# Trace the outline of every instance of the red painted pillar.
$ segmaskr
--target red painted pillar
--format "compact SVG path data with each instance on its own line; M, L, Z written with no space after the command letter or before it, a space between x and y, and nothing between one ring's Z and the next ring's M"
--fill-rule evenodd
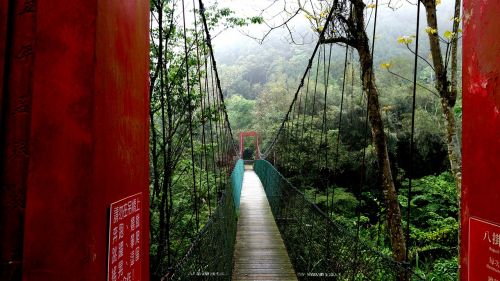
M2 264L1 280L19 280L13 272L22 268L22 280L107 280L109 209L112 203L141 192L140 271L134 280L149 280L148 137L148 100L149 45L148 30L149 1L129 0L62 0L14 1L0 0L0 74L6 73L0 79L0 104L2 112L0 132L1 166L0 223ZM13 3L7 18L4 7ZM14 198L17 205L8 205ZM16 220L17 225L8 225Z
M465 0L464 5L463 73L463 169L461 239L461 280L500 280L500 147L500 38L497 33L500 25L500 2L496 0Z
M260 135L256 133L255 135L256 151L256 159L260 159L260 152L259 141Z
M240 141L239 140L240 146L240 158L244 159L243 158L244 146L244 133L242 132L241 131L239 135Z

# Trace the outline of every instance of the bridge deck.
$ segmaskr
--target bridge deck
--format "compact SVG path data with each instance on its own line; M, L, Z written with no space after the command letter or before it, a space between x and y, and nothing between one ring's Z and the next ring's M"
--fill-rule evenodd
M289 258L286 249L275 222L268 202L260 180L253 170L249 170L247 166L244 176L240 207L240 214L238 222L236 244L234 256L233 280L284 280L288 281L297 280L296 276Z

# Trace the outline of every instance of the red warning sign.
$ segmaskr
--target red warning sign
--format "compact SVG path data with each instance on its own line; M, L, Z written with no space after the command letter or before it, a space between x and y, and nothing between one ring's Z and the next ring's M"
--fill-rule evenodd
M477 218L471 217L469 221L469 248L468 255L469 267L468 274L469 272L468 280L473 281L477 280L492 281L500 281L500 225Z
M141 281L141 240L143 233L141 233L142 226L141 205L142 193L138 193L111 204L110 208L108 248L108 266L107 281Z

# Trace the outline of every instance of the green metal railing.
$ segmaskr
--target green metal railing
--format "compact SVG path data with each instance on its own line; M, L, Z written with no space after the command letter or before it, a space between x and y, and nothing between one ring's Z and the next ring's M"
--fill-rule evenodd
M237 222L236 213L239 203L243 179L244 169L243 160L238 160L235 165L231 174L231 184L226 187L215 211L197 237L184 257L169 274L162 280L177 280L181 281L192 280L221 280L219 281L231 280L233 254L234 250L236 234L236 226Z
M307 199L305 195L297 189L285 178L278 172L272 164L264 160L257 160L254 169L262 182L276 222L280 231L299 280L423 280L404 265L393 260L389 257L377 252L361 241L357 240L355 234L346 228L332 220L318 207Z
M243 182L243 177L245 168L244 167L244 160L240 159L236 163L231 175L231 179L233 191L232 195L235 208L239 210L241 193Z

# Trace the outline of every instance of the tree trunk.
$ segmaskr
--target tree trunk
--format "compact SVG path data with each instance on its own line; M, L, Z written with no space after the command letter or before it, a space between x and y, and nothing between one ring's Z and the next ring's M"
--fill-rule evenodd
M453 27L453 31L454 35L453 40L451 43L451 91L453 96L458 96L458 41L459 29L461 13L461 0L455 0L454 20ZM458 222L461 222L461 173L460 176L455 176L458 200ZM458 280L461 280L460 276L461 268L461 264L459 261L458 266L457 274L458 276ZM461 158L459 159L454 159L454 163L459 163L460 167L454 167L461 170ZM458 230L458 241L460 241L461 227L459 223ZM461 149L461 140L457 139L456 145ZM461 257L460 248L458 246L458 257ZM461 150L456 153L461 156ZM455 124L452 128L457 128ZM451 158L453 154L449 154ZM454 141L453 139L450 141Z
M436 77L436 84L435 86L441 98L441 103L446 125L446 135L447 147L451 170L458 190L461 186L461 151L460 142L457 135L456 123L455 119L454 108L456 102L457 94L456 87L451 89L448 88L449 84L441 49L439 37L437 33L428 33L430 44L432 60ZM436 9L436 5L434 0L421 0L425 7L428 26L438 31Z
M458 97L458 38L461 13L461 0L455 0L454 22L453 27L454 37L451 43L451 96ZM452 171L454 171L455 178L458 194L459 203L460 205L461 191L461 141L457 135L454 112L452 109L453 126L455 129L454 135L451 135L452 137L451 141L456 145L450 149L454 149L454 154L450 154L450 158L456 157L452 160L456 163L456 167L452 167ZM452 123L450 120L449 124Z
M373 59L368 46L368 40L365 34L357 49L359 54L362 74L363 87L368 96L368 115L379 167L381 171L383 193L385 198L387 209L387 220L389 228L391 243L394 257L396 261L402 262L406 261L406 244L402 228L402 217L396 190L393 179L389 157L388 153L387 144L382 118L380 112L380 107L373 69Z
M451 92L457 96L458 90L458 39L461 11L461 0L455 0L454 16L453 29L454 36L451 45Z
M166 249L165 238L167 229L167 225L165 224L166 194L163 190L159 195L160 204L159 209L159 235L158 248L155 257L154 267L152 271L155 276L158 280L161 276L161 267L165 254L165 247ZM163 4L158 2L158 12L159 34L159 50L158 55L159 55L157 67L159 68L160 89L161 105L162 118L164 117L164 106L163 93L165 85L164 85L163 50ZM153 142L155 150L152 153L157 154L156 148L158 139L159 139L156 133L154 118L154 114L150 115L153 134ZM154 179L156 187L154 187L159 189L160 173L156 167L156 171L154 175L155 179ZM153 157L153 166L158 167L159 161L158 156ZM162 119L162 130L164 130L164 123ZM162 136L163 140L163 146L165 141L163 132ZM150 88L154 89L155 85L153 83Z
M436 88L441 98L441 105L445 119L447 148L451 171L453 175L457 189L459 209L458 216L458 221L460 222L461 174L461 142L457 134L457 130L454 109L458 92L457 78L458 68L457 54L458 52L458 34L459 22L454 20L460 18L460 0L455 0L455 5L453 31L455 34L451 43L451 86L448 90L448 79L441 52L439 39L437 34L428 34L430 42L432 58L436 76ZM434 0L421 0L425 7L428 26L438 31L436 9L436 5ZM460 242L460 224L458 230L458 238ZM460 253L457 254L460 258ZM460 274L460 267L458 271Z
M393 255L394 259L399 262L403 262L407 261L406 252L406 243L402 227L402 217L396 190L392 174L390 161L388 153L387 142L380 110L380 105L378 97L378 92L375 81L375 74L373 68L373 57L369 45L369 41L365 29L364 12L365 4L361 1L355 1L353 6L352 15L353 24L351 27L350 34L354 35L355 41L351 45L358 50L361 70L361 79L363 84L363 88L367 95L368 105L368 116L375 148L382 181L382 190L384 195L387 211L387 220ZM408 276L405 274L397 276L399 280L406 280Z

